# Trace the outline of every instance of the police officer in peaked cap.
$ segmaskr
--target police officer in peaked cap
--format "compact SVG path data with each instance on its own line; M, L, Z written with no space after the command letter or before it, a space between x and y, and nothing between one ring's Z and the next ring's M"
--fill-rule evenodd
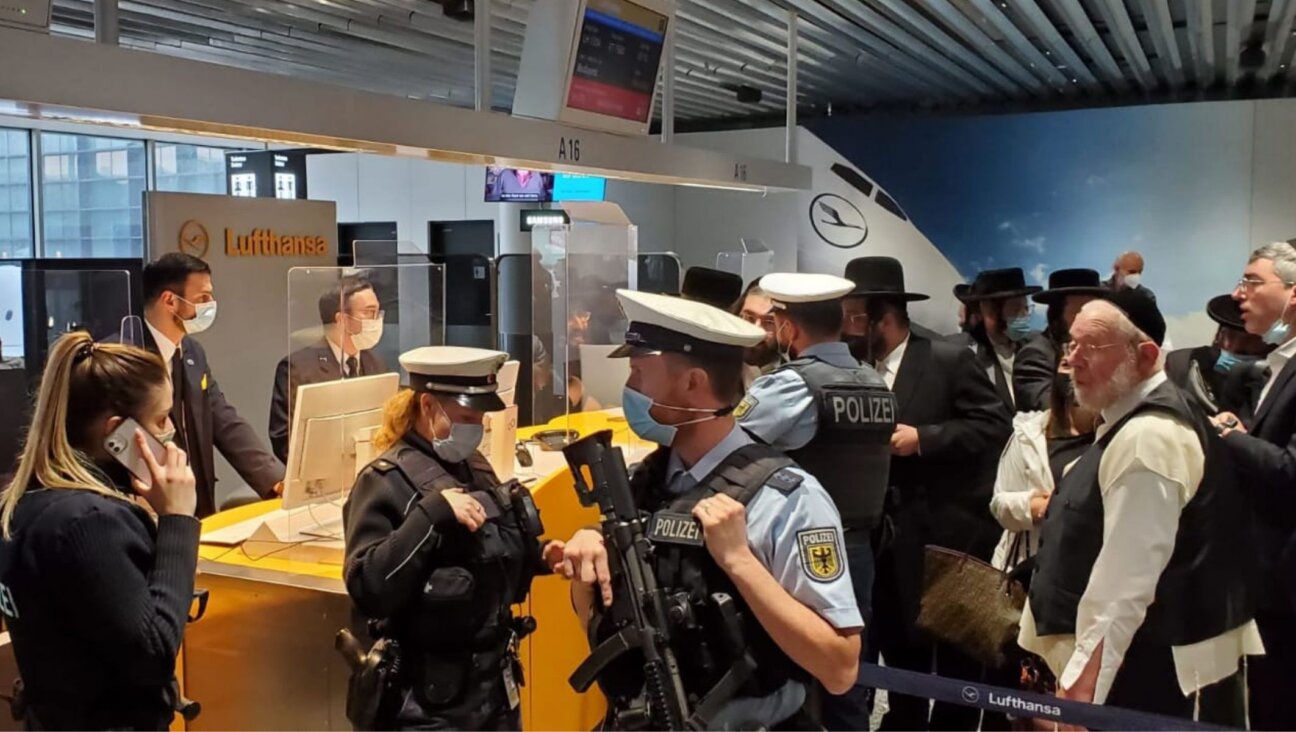
M344 509L346 548L344 579L350 597L383 638L393 640L400 658L393 688L358 700L354 679L347 707L355 725L374 728L520 729L518 687L523 683L516 645L534 626L532 619L514 617L510 606L525 601L533 576L550 571L545 557L561 557L562 542L540 543L543 529L528 490L514 481L502 485L479 450L485 413L503 409L496 378L508 355L500 351L459 347L423 347L404 353L399 362L410 374L410 385L386 404L382 427L373 440L383 454L360 473ZM351 709L368 709L367 718L357 722Z
M711 729L820 728L805 702L814 680L836 695L851 688L857 676L862 623L843 550L841 521L831 498L817 480L776 448L757 442L738 425L734 412L742 397L742 351L764 339L763 330L713 306L669 296L621 290L617 294L629 323L624 344L612 357L630 357L630 375L623 394L623 410L633 432L660 445L631 475L631 488L640 510L693 517L702 525L703 543L656 541L652 555L658 582L667 596L684 599L696 625L674 628L671 637L686 693L700 700L716 689L725 671L746 653L755 661L755 673L700 723ZM609 609L613 601L604 538L597 529L578 531L565 547L563 572L573 577L573 604L596 644L615 629ZM630 667L617 678L600 678L614 723L643 696L643 669ZM723 618L741 618L734 630Z

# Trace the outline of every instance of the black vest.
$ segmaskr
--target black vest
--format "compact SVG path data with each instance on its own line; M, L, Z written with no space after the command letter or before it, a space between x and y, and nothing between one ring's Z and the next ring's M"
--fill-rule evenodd
M1154 599L1135 637L1135 643L1157 646L1187 645L1209 639L1244 624L1254 616L1253 543L1248 531L1250 510L1245 491L1236 483L1234 467L1227 450L1204 414L1195 408L1183 391L1167 380L1114 426L1075 464L1059 486L1045 514L1035 574L1030 589L1031 609L1040 635L1074 634L1079 602L1103 544L1104 511L1098 477L1101 458L1113 438L1135 415L1160 411L1192 427L1200 441L1205 458L1203 476L1195 494L1181 512L1173 553L1157 584Z
M756 662L755 674L736 696L762 696L774 692L791 678L808 679L807 675L780 650L756 618L727 574L716 564L705 547L655 542L652 555L658 582L665 596L679 606L687 605L693 618L672 629L672 641L686 692L701 699L746 652ZM794 465L790 459L770 446L750 444L733 452L691 490L674 497L665 491L666 471L670 450L664 447L649 455L633 474L630 485L638 507L648 512L665 511L686 514L702 499L722 492L746 506L767 483L773 489L789 491L799 488L802 477L784 470ZM738 618L737 629L724 621L716 599L727 596Z
M896 422L897 410L895 397L875 370L863 364L855 368L838 367L813 357L797 358L780 368L795 372L804 380L814 399L818 415L816 436L800 449L788 451L788 455L802 468L817 478L832 498L846 528L870 529L877 525L882 514L891 464L890 441Z
M455 478L430 451L430 446L417 447L418 437L406 436L366 469L382 473L385 479L404 481L420 495L455 488L478 493L478 499L495 501L500 515L486 522L476 533L457 523L441 532L419 594L391 619L390 635L402 641L402 647L436 653L493 649L506 642L512 629L511 605L522 602L529 591L534 569L539 565L539 543L526 535L508 496L501 494L500 484L488 462L476 451L466 461L472 479L466 484Z

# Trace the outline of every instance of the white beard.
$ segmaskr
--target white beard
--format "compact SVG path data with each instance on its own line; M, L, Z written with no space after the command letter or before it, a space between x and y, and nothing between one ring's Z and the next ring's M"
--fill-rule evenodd
M1076 400L1079 406L1098 414L1132 391L1139 381L1136 362L1132 360L1126 360L1121 363L1109 379L1104 383L1083 389L1079 384L1075 385Z

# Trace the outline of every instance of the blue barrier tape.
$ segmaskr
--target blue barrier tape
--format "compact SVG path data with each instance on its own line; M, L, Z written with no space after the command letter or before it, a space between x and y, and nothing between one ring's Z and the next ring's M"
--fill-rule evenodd
M1063 699L1053 696L864 663L860 667L857 684L903 694L1024 717L1034 717L1097 730L1153 730L1157 731L1190 730L1221 730L1225 728L1185 719Z

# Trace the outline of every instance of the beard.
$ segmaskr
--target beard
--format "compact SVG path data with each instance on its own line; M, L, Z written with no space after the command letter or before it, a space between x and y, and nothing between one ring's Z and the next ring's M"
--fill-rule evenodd
M777 348L770 338L769 338L754 346L744 349L743 359L745 364L758 367L763 367L774 362L778 359L778 353Z
M872 365L882 354L885 344L881 336L865 335L848 335L843 338L854 358L862 363Z
M1109 407L1121 398L1130 393L1140 381L1136 364L1133 360L1126 360L1121 363L1114 372L1105 382L1089 387L1083 387L1078 384L1074 386L1076 403L1083 408L1096 414Z

